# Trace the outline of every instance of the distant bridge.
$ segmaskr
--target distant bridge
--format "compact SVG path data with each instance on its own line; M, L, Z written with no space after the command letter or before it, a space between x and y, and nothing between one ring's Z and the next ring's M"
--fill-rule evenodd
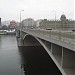
M43 46L43 47L47 52L57 66L60 71L62 74L63 75L75 75L75 32L69 31L54 30L37 29L23 29L20 31L18 30L16 35L18 43L18 46Z

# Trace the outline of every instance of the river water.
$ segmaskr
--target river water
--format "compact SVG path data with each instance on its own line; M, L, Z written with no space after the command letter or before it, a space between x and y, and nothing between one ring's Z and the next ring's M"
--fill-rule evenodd
M18 49L17 44L17 43L15 35L0 35L0 75L62 75L54 63L43 48L44 47L19 47Z

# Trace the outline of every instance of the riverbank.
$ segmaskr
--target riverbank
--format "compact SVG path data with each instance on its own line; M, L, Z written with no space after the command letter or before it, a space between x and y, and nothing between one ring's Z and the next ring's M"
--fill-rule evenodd
M0 30L0 35L13 35L14 34L15 36L16 32L15 31L11 31L5 30Z

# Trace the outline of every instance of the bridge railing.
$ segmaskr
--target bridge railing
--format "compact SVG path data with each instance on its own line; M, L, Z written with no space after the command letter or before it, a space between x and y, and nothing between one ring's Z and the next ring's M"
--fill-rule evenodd
M50 38L62 41L67 43L74 44L75 44L75 32L70 31L66 31L56 30L49 30L39 29L41 30L33 29L25 29L22 31L25 31L31 34L36 36L40 36L48 38Z
M63 41L67 43L71 43L71 44L75 43L75 33L73 32L60 31L51 31L51 35L54 36L52 38Z

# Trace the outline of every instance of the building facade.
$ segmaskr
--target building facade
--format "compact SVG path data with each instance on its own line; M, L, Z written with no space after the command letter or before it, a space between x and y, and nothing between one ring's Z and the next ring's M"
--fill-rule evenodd
M10 23L8 27L8 28L12 30L16 28L17 24L17 22L13 20L11 21L10 22Z
M60 20L49 20L45 19L41 21L43 22L40 22L40 26L39 27L43 29L50 28L54 29L67 30L71 30L75 28L75 21L73 20L69 20L65 18L67 17L63 14L62 16L61 14Z
M39 28L40 24L41 21L42 23L42 19L38 19L37 21L36 19L36 28Z
M24 28L28 28L35 27L35 23L34 19L30 18L26 18L28 19L23 20L21 23Z

